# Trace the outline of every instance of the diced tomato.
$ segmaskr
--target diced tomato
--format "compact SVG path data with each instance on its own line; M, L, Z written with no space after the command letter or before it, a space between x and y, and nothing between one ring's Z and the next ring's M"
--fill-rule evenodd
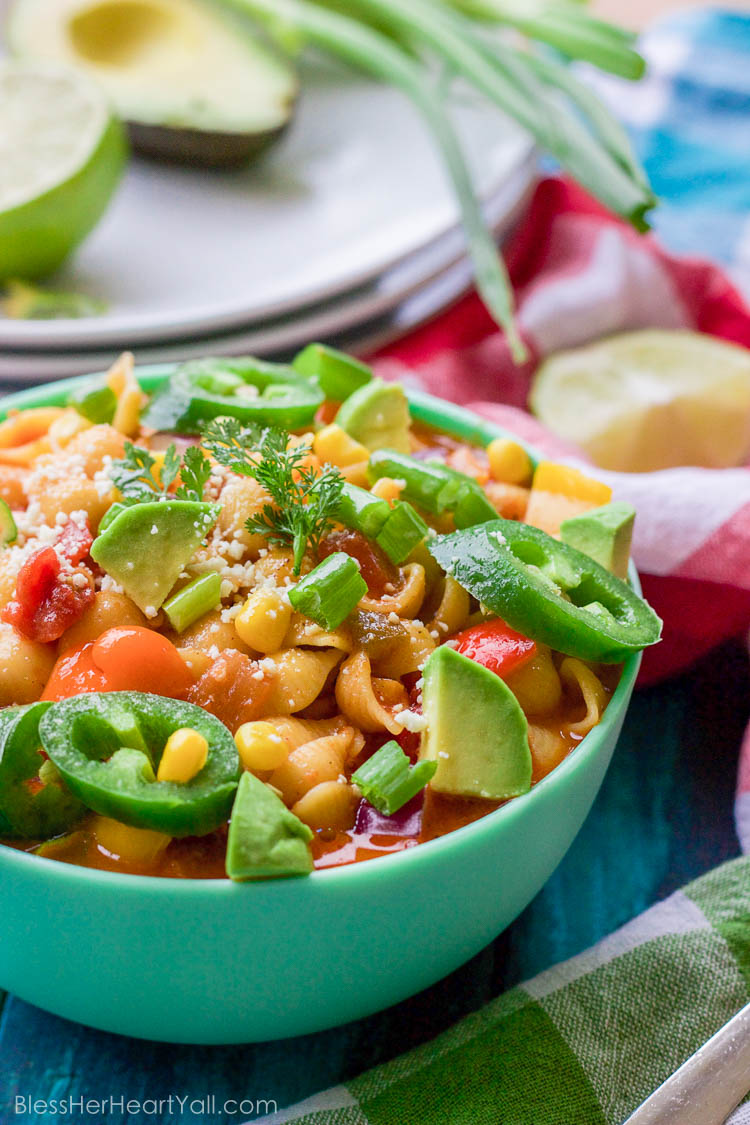
M64 526L57 542L57 552L65 558L74 566L82 562L88 555L93 542L93 537L86 521L83 528L72 520L68 520Z
M535 654L537 647L536 642L517 632L499 618L470 628L456 635L447 644L502 677L508 674L528 661Z
M61 563L53 547L46 547L32 554L19 571L16 588L16 599L27 613L31 614L50 594L60 573Z
M46 700L57 700L88 692L103 692L128 690L154 693L171 697L184 697L193 683L193 678L176 649L166 638L151 630L140 627L116 627L105 632L94 642L88 642L62 655L55 664L42 698Z
M399 581L399 571L380 548L359 532L351 529L336 530L327 535L320 545L319 556L321 560L336 552L343 552L355 558L359 563L362 576L367 584L370 597L381 598L389 585L396 587Z
M54 548L46 547L34 553L22 566L17 577L15 598L8 603L0 616L28 638L43 643L55 642L78 619L94 599L94 591L90 573L83 568L79 571L87 580L81 585L74 584L72 573L61 575L61 561Z
M395 739L403 751L408 756L412 763L416 763L420 747L421 737L419 733L413 732L404 728L399 734L395 735Z
M270 675L264 675L258 663L247 656L234 650L228 650L220 655L192 687L188 695L188 701L202 707L216 716L234 733L243 723L261 718L268 698L274 686L274 678Z

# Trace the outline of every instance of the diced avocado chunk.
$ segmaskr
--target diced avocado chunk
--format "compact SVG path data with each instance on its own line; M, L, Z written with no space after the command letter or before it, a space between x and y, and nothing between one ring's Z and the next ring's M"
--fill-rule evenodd
M144 612L161 606L183 570L216 520L218 509L210 504L190 501L170 500L137 504L122 509L98 536L92 545L91 556L105 572L121 585L126 593Z
M311 343L297 354L292 362L294 369L304 376L316 379L327 400L342 402L358 389L372 380L373 376L372 369L363 363L337 349L318 343Z
M526 793L531 787L532 765L526 718L514 694L498 675L449 647L440 645L429 657L424 668L423 709L427 724L420 748L419 759L437 761L437 769L431 783L432 790L453 795L502 800Z
M13 543L17 537L17 528L10 507L4 500L0 499L0 546L5 546Z
M380 379L374 379L351 394L341 406L335 420L349 435L370 450L391 449L401 453L408 453L410 449L409 436L410 419L408 401L401 385L396 383L386 383Z
M309 843L313 835L312 831L288 809L272 789L249 772L244 772L240 779L229 825L226 855L226 871L229 878L238 881L260 878L310 874L314 866Z
M560 537L563 542L586 554L619 578L626 579L627 575L635 514L635 510L630 504L620 501L613 501L603 506L593 509L564 521L560 528Z

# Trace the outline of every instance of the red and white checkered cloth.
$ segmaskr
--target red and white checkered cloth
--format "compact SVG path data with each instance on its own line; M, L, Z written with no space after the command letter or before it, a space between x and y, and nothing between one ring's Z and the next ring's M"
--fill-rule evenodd
M651 327L696 329L750 347L750 311L724 274L703 260L671 257L653 238L643 238L605 211L578 187L556 177L540 182L528 214L506 254L517 297L520 326L534 359L521 370L512 365L506 343L473 293L426 326L383 351L376 360L378 371L470 407L557 457L582 464L582 455L547 432L526 410L529 377L540 357L623 330ZM645 595L665 621L664 640L645 654L641 682L653 681L682 669L723 640L750 628L750 467L720 470L687 467L642 474L596 473L612 485L617 498L630 501L638 509L633 556L642 576ZM743 851L750 851L750 732L742 748L736 808L737 824Z

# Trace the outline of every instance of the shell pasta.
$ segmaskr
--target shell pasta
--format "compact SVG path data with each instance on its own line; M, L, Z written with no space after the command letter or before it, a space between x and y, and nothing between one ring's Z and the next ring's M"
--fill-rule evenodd
M403 389L371 377L365 366L321 347L321 370L312 373L252 360L210 360L176 369L150 396L141 391L131 355L121 356L107 375L76 390L67 404L17 412L0 424L0 739L0 837L3 843L63 861L134 873L238 879L298 874L412 846L517 799L565 758L601 720L627 654L656 638L653 612L613 572L626 560L632 518L613 503L602 530L596 522L605 487L563 466L533 464L525 449L506 437L484 449L413 421ZM560 582L583 583L604 613L581 608ZM325 399L328 374L336 366L336 402ZM408 805L413 831L404 833L397 815ZM536 513L547 532L524 521L527 510ZM149 848L147 832L159 834L159 848ZM617 599L630 599L620 621Z

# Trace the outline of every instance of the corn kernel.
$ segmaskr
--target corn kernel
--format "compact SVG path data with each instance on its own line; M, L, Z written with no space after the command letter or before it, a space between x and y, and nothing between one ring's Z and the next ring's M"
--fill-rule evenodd
M273 653L280 649L290 624L292 613L291 605L281 592L273 588L260 588L249 595L241 611L235 619L235 628L242 641L257 653Z
M321 429L315 436L313 443L314 452L322 462L326 462L341 468L369 460L369 451L337 425L333 423Z
M490 472L494 480L511 484L523 485L529 483L532 472L532 465L529 456L520 444L510 439L504 438L496 438L488 444L486 451L488 456Z
M186 783L193 779L205 765L208 754L208 742L204 736L192 728L181 728L170 735L164 748L157 772L157 782L168 781L180 783Z
M235 740L243 767L252 771L274 770L286 761L290 751L289 745L279 732L269 723L261 721L243 723L235 734Z
M378 479L373 485L371 489L372 494L377 497L386 500L390 503L399 499L401 493L406 486L406 482L400 479L396 479L385 476Z
M171 840L170 836L156 831L131 827L104 816L97 816L93 822L92 827L98 845L111 855L133 864L149 864L155 861Z

